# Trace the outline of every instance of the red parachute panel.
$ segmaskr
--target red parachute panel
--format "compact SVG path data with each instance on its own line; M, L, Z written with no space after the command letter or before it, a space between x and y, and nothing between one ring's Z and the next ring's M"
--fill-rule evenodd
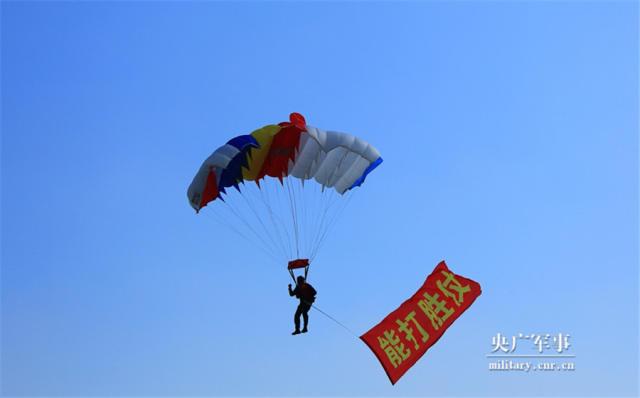
M281 182L283 177L287 176L288 172L289 161L295 161L295 157L300 143L300 136L305 130L286 122L279 124L283 127L273 138L271 146L256 180L262 179L265 176L278 177Z
M306 129L306 119L300 114L295 112L290 114L290 121L278 123L282 128L273 138L269 152L256 179L258 181L265 176L277 177L282 183L282 178L288 175L288 169L289 161L295 161L295 159L300 142L300 136Z
M219 194L219 190L217 184L217 179L215 171L213 168L211 168L207 177L207 180L205 188L203 192L199 206L200 209L205 206L210 202L216 199Z

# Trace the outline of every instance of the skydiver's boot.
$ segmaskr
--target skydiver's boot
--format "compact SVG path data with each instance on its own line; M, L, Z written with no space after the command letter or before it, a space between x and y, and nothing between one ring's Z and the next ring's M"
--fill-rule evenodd
M308 332L308 328L305 326L301 331L301 333L306 333Z
M292 331L292 335L296 335L301 333L302 332L298 329L296 329L296 331L295 329L293 333Z

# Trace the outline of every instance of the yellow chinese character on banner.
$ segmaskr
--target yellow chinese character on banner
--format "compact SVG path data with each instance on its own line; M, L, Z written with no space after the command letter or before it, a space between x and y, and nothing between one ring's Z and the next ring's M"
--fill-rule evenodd
M382 349L384 349L386 355L390 362L395 368L410 356L410 350L404 346L399 337L395 335L395 330L388 330L384 332L384 337L378 336L378 341Z
M441 271L442 274L445 275L445 279L442 281L438 280L437 285L440 290L446 296L452 298L456 305L459 306L463 301L463 295L471 290L468 285L463 286L454 276L452 273L445 271Z
M454 311L452 308L446 307L447 302L439 298L438 292L432 296L428 293L424 292L423 295L426 299L418 301L418 305L430 320L434 329L438 330L442 325Z
M416 350L419 348L419 343L413 335L413 328L409 327L409 322L412 322L415 327L421 335L421 340L423 343L429 340L429 334L422 327L415 318L415 311L411 311L405 318L404 321L397 319L396 322L399 326L398 330L404 333L406 340L413 342Z

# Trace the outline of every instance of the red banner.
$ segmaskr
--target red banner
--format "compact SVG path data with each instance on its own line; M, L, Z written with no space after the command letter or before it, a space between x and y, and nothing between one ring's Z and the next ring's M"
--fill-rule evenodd
M360 337L374 353L382 365L392 384L396 383L404 373L416 363L432 345L436 343L446 330L475 300L481 293L481 287L477 282L452 273L443 260L427 278L425 282L417 292L378 324Z

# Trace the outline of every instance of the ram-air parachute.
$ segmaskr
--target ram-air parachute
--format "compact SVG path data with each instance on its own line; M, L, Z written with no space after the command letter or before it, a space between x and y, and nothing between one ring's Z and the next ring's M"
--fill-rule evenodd
M306 273L333 224L338 220L354 188L361 186L368 174L382 162L379 152L371 145L359 138L349 134L323 130L307 125L303 115L292 113L288 122L265 126L249 134L234 137L205 160L188 188L188 200L197 213L208 205L206 213L210 213L226 226L253 243L276 261L289 263L289 271L303 267Z

